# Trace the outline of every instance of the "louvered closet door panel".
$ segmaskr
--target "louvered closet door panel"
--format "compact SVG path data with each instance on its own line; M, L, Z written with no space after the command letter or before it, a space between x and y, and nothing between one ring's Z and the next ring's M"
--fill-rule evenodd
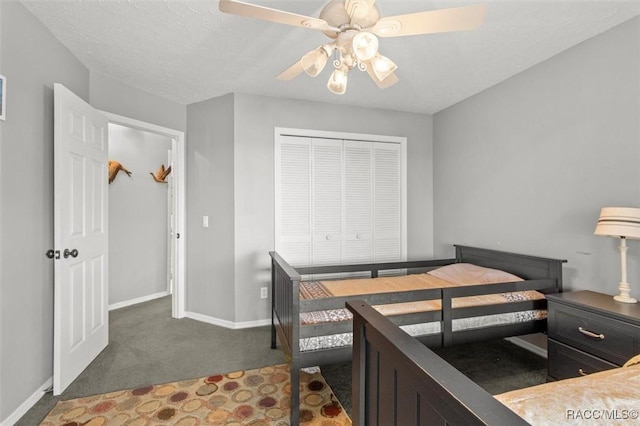
M344 232L343 263L370 263L373 259L372 233L373 183L373 147L371 142L352 141L346 140L344 144L345 169L344 174Z
M401 213L402 209L401 174L401 158L400 145L388 143L373 143L374 155L374 204L373 211L374 219L373 223L374 253L374 261L379 262L400 260L402 255L401 244L402 220Z
M279 196L277 201L276 224L276 251L293 266L310 266L312 257L311 237L312 233L311 216L311 190L312 186L311 167L312 147L311 138L282 136L280 140L279 152L276 156L276 179L280 186Z
M312 203L312 221L313 227L312 260L314 265L340 264L342 260L342 197L343 187L342 183L343 159L342 141L327 139L312 139L312 186L313 190Z

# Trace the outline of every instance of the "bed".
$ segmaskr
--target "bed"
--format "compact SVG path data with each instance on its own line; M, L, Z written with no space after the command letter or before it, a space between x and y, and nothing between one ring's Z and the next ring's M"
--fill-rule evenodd
M298 385L300 368L336 363L352 359L352 315L345 308L345 302L361 299L381 310L389 309L388 315L393 323L411 332L423 344L433 347L444 347L467 342L546 331L546 306L545 293L556 293L562 290L562 260L525 255L487 249L455 245L455 258L402 262L293 268L277 252L270 252L272 263L272 298L271 347L276 348L279 343L290 366L292 389L292 423L297 422L299 399ZM380 280L405 280L432 274L444 267L463 264L498 270L516 278L500 282L486 281L481 284L448 285L441 280L426 287L394 282L391 290L383 291L372 285ZM317 277L326 274L349 274L365 272L368 278L318 281ZM471 300L478 297L489 298L489 302L461 304L462 299ZM492 296L503 295L517 295L511 300L491 301ZM543 295L529 300L517 296L528 292ZM399 272L399 276L391 278L384 275L390 271ZM410 306L409 310L395 310L399 305ZM424 304L431 306L424 310Z
M354 425L431 425L436 424L509 426L513 425L566 424L636 424L639 412L637 394L640 389L640 357L636 356L622 367L604 371L586 376L553 382L492 396L426 347L410 336L366 303L359 301L348 302L348 308L353 314L354 333L352 389L352 417Z

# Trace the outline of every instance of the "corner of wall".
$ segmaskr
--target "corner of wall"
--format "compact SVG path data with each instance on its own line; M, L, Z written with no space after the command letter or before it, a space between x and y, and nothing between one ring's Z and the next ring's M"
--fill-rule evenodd
M187 107L187 185L189 189L187 200L187 311L197 314L226 321L235 321L235 248L234 229L235 225L234 180L234 94L228 94L223 96L192 104ZM209 226L203 227L203 216L208 216Z

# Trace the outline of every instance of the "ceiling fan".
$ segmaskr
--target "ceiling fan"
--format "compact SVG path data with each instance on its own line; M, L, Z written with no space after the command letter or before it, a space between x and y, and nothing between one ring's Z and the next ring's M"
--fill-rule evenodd
M478 29L483 21L486 11L485 4L426 11L381 18L375 0L331 0L323 7L318 18L311 17L234 0L219 0L219 9L223 12L245 17L312 29L320 30L332 40L308 52L299 61L276 77L280 80L291 80L304 71L314 78L322 71L330 57L334 57L333 63L334 70L329 79L327 86L330 91L337 94L344 94L346 90L348 72L355 68L366 72L379 88L388 88L399 81L395 73L397 65L388 58L380 54L378 37L393 37Z

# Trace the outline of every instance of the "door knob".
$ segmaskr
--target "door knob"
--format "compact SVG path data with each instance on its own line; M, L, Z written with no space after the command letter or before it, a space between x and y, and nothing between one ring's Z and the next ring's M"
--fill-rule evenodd
M59 250L55 250L51 249L46 252L46 256L50 259L60 259L60 252Z
M63 253L63 255L65 259L69 257L70 256L74 258L78 256L78 250L76 249L71 250L67 249L65 249Z

